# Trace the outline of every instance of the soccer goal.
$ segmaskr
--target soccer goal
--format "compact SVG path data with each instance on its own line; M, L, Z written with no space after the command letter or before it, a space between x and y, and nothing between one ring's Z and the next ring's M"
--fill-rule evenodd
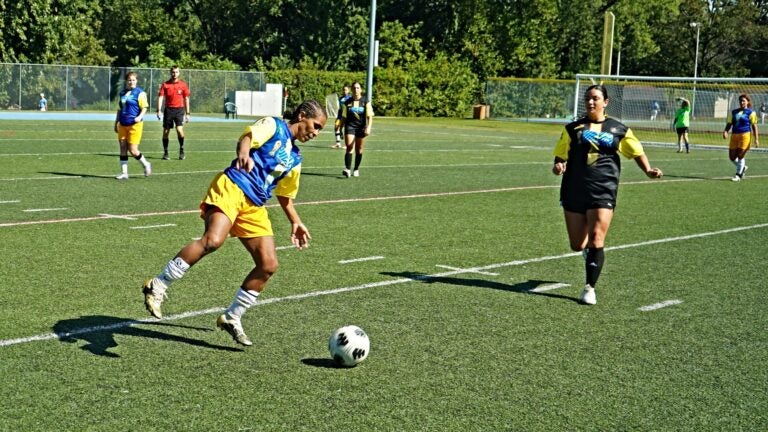
M577 74L576 78L574 98L574 119L584 115L583 93L592 84L602 84L606 87L609 98L609 104L606 111L608 115L618 119L632 128L643 143L662 145L677 145L677 136L672 125L676 109L680 107L680 98L688 99L692 108L689 131L690 141L694 145L723 145L722 133L728 114L738 106L739 95L746 94L751 98L753 108L762 124L768 119L768 78L703 78L624 76ZM760 107L765 107L762 113Z

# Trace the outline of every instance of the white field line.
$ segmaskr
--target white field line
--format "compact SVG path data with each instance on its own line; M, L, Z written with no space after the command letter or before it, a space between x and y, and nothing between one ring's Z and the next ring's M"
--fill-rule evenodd
M142 229L150 229L157 228L170 227L174 227L178 225L171 223L167 223L169 224L158 224L154 225L138 226L134 226L129 228L135 230Z
M551 185L525 186L480 190L465 191L443 192L394 196L388 196L317 201L295 202L294 206L352 203L406 199L413 199L437 197L469 195L473 194L506 192L530 190L560 188L559 184ZM77 222L101 220L113 218L134 218L199 213L200 209L160 212L152 212L124 215L114 215L100 214L96 216L73 218L31 221L24 221L0 223L0 228L5 227ZM672 180L650 180L622 183L622 185L638 185L693 181L702 181L702 179L676 179ZM277 207L279 204L272 204L265 207Z
M442 268L452 270L464 270L463 268L444 265L439 265L439 264L435 267ZM486 272L479 271L477 273L485 275L496 276L500 275L498 273Z
M0 204L5 204L18 203L22 202L19 200L7 200L5 201L0 201Z
M530 290L532 292L544 292L562 288L566 288L571 286L570 284L562 283L555 283L557 284L552 284L542 285Z
M258 301L260 305L290 301L298 301L311 298L399 284L469 273L474 273L485 270L523 265L578 256L582 256L580 251L565 254L512 261L471 268L409 278L402 278L328 290L317 291L283 297L273 298ZM158 321L153 319L145 319L122 322L106 326L85 327L64 334L48 333L19 338L0 340L0 347L39 341L50 340L71 335L82 334L127 327L131 325ZM674 237L605 248L605 250L618 250L691 239L707 237L749 230L759 229L768 227L768 223L739 227L722 230ZM213 308L189 312L164 317L161 321L172 321L216 313L220 313L225 308Z
M342 260L338 261L339 264L345 264L361 262L376 260L384 259L386 257L380 256L372 256L368 257L363 257L354 259Z
M34 209L26 209L22 211L24 212L43 212L54 211L67 210L67 208L38 208Z
M650 305L641 307L637 310L639 310L644 312L656 310L662 308L679 304L683 303L682 302L681 300L667 300L665 301Z

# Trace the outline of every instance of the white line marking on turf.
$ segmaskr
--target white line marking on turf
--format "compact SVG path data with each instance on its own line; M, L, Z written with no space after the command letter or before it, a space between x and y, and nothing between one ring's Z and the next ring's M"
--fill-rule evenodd
M439 264L435 267L443 268L451 270L463 270L463 268L447 266L448 265L439 265ZM493 276L498 276L499 274L498 273L486 272L479 271L475 273Z
M138 226L130 227L130 229L135 229L133 230L140 229L151 229L156 228L171 227L178 226L175 224L169 223L171 224L160 224L154 225Z
M259 304L267 304L306 299L320 296L337 294L378 287L407 283L415 281L426 280L489 269L522 265L577 256L581 256L581 252L572 252L559 255L512 261L484 266L471 269L465 269L430 275L426 275L409 278L402 278L328 290L311 292L283 297L260 300ZM669 238L612 247L605 250L615 250L639 247L655 244L699 238L768 227L768 223L749 226L732 228L723 230ZM111 330L128 326L138 323L158 322L153 319L146 319L114 324L109 326L90 327L74 330L61 336L90 333L102 330ZM0 340L0 347L36 341L55 339L61 337L53 332L39 335L12 339ZM176 315L165 316L161 321L172 321L209 314L220 313L225 308L215 308L197 311L192 311Z
M54 211L67 210L67 208L39 208L37 209L24 209L23 212L43 212Z
M656 310L662 308L679 304L683 303L682 302L681 300L667 300L665 301L646 306L640 307L639 310L644 312Z
M133 220L137 220L137 218L135 217L118 215L106 214L101 214L97 215L99 216L106 219L116 219Z
M357 259L341 260L337 262L340 264L344 264L360 262L376 260L384 259L384 257L382 256L369 256L371 257L355 258Z
M4 201L0 201L0 204L7 204L14 203L18 203L21 201L19 200L8 200Z
M557 284L552 284L542 285L530 290L532 292L544 292L556 289L569 287L571 286L570 284L562 283L555 283Z

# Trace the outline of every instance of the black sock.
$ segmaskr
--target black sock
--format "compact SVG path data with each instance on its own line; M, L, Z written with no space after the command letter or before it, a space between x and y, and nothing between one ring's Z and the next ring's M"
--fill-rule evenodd
M352 159L352 154L350 153L345 153L345 167L348 171L349 170L351 165Z
M604 262L604 248L589 248L587 251L587 256L585 264L586 274L586 283L592 287L595 287L601 272Z
M184 137L178 137L179 147L180 145L180 151L183 152L184 150Z
M163 138L162 140L163 150L164 148L164 153L166 153L168 152L169 140L168 138Z
M140 161L143 155L141 154L143 153L140 153L136 156L133 157L138 161Z
M354 169L355 171L358 170L362 160L363 156L363 154L361 153L355 155L355 162Z
M128 156L121 156L123 155L119 156L119 159L121 162L128 161Z

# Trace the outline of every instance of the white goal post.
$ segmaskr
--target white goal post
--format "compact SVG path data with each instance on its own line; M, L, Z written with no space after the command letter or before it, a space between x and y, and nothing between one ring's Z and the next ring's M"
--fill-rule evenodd
M677 145L677 136L672 127L676 109L680 106L679 98L685 98L690 101L692 107L689 131L690 140L693 145L716 145L721 148L726 144L722 138L722 134L728 114L738 106L739 95L748 94L752 102L752 109L756 112L761 125L768 121L768 78L711 78L624 76L577 74L575 85L573 119L584 115L583 92L592 84L603 84L608 92L609 104L606 110L607 114L622 121L636 131L638 136L643 143L666 145ZM765 111L761 114L761 106L766 106Z

